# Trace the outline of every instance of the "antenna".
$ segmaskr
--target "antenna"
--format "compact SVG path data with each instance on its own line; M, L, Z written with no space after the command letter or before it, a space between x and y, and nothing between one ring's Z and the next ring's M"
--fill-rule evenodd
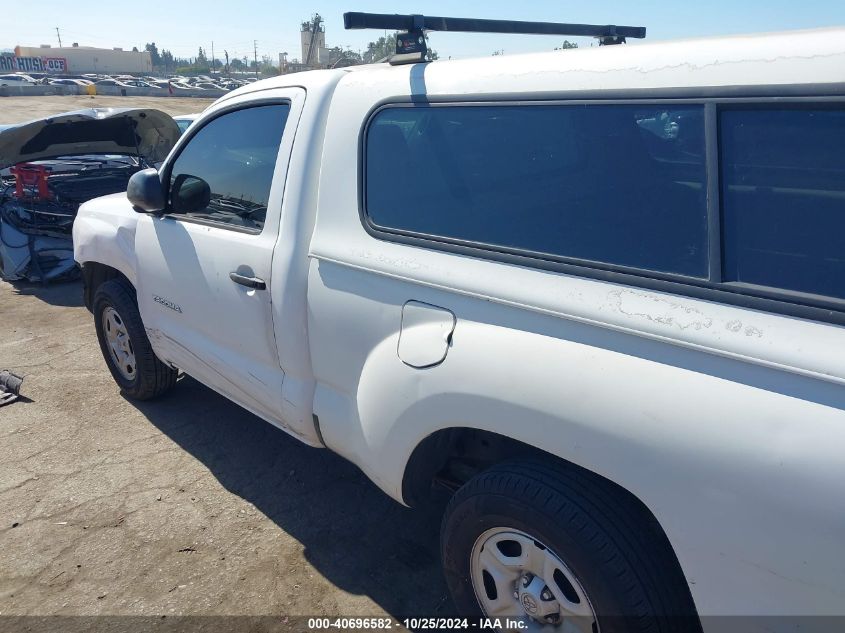
M425 61L427 50L424 31L434 31L580 36L597 37L601 45L619 44L624 43L628 37L640 39L646 37L646 28L642 27L517 21L427 16L416 14L409 15L348 12L344 14L344 28L349 29L390 29L404 32L397 35L396 53L390 60L390 64L411 63Z

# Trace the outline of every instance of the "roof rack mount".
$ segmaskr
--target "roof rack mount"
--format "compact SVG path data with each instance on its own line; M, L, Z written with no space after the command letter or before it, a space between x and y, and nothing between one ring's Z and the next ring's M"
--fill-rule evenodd
M397 36L396 54L389 60L391 64L425 61L427 50L425 42L424 31L433 31L552 35L597 37L602 45L624 43L628 37L640 39L646 37L646 27L517 21L433 16L346 12L344 16L344 28L349 29L372 29L405 31Z

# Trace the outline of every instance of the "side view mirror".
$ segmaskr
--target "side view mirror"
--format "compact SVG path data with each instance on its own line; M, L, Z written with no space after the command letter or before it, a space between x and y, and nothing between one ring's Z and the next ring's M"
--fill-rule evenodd
M127 189L127 198L138 213L154 213L163 211L166 203L163 187L156 169L148 168L135 173L129 178Z
M198 212L207 208L210 202L211 192L209 184L201 178L188 174L179 174L174 180L171 189L171 205L174 212L179 213L185 213Z

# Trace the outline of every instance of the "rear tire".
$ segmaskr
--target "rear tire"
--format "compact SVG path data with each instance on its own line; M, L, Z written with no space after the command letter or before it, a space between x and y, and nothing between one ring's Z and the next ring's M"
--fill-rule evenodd
M638 501L603 479L577 467L529 460L500 464L476 476L458 490L447 507L440 532L444 573L458 611L463 615L491 617L515 611L523 618L539 605L543 621L557 629L567 620L578 630L606 633L701 633L701 627L685 579L669 543L656 520Z
M104 359L115 381L125 395L133 399L146 400L160 396L173 387L176 382L178 372L161 362L156 356L147 337L138 308L134 289L130 283L123 279L114 279L105 282L98 287L93 300L93 312L98 340Z

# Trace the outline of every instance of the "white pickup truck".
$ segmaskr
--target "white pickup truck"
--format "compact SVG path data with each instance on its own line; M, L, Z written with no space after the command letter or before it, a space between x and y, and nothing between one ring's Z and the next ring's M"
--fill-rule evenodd
M293 74L255 83L226 95L199 116L160 167L133 175L128 192L84 203L74 224L74 246L104 357L121 390L134 399L155 398L174 386L181 370L311 446L325 447L356 463L387 495L410 506L441 490L451 495L441 531L444 571L460 613L526 617L530 625L605 631L725 631L720 615L772 617L767 631L796 625L784 616L845 616L845 123L845 30L825 30L402 65L384 64Z

